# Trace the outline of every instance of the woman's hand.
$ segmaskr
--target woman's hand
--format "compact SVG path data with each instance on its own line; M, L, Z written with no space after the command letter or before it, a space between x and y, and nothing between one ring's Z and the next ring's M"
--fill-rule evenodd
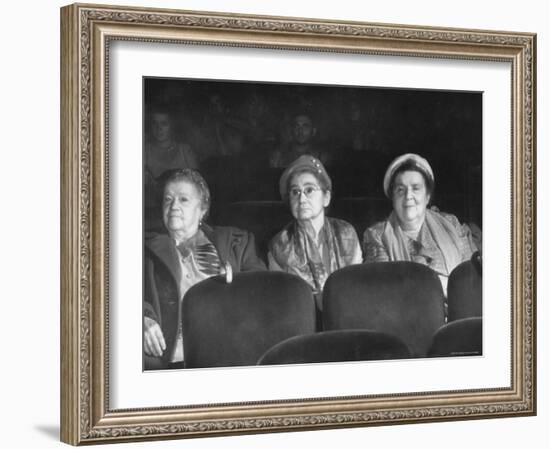
M153 319L148 317L144 317L144 350L146 355L156 357L161 357L163 353L166 348L166 345L162 331L159 324Z

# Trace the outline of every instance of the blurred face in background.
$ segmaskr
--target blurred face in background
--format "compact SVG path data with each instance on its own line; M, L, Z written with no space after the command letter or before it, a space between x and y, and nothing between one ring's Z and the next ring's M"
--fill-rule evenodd
M249 101L247 105L247 110L248 118L252 120L257 120L261 118L265 114L266 108L264 99L258 95L254 95Z
M152 132L154 139L159 142L163 142L171 139L171 123L169 115L166 113L161 112L157 112L152 114Z
M350 103L349 108L349 115L351 120L353 121L357 121L360 119L361 115L361 109L359 103L358 103L354 101Z
M223 102L223 101L220 95L214 93L209 96L209 106L210 112L214 114L215 115L220 115L224 113L225 112L225 108Z
M315 134L316 129L314 127L311 118L306 115L299 115L295 117L293 122L292 135L295 142L299 144L303 144L308 143L312 139Z

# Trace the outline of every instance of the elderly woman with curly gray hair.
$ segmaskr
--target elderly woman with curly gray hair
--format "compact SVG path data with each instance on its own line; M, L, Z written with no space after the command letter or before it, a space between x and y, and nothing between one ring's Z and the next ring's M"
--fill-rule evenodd
M143 344L146 369L184 368L184 359L181 321L181 306L184 295L191 286L205 279L223 273L225 267L230 266L232 272L265 270L265 264L256 254L253 234L233 227L211 227L204 222L210 207L210 191L204 179L195 169L180 169L169 172L164 183L162 203L162 219L167 232L150 236L145 242L144 273L145 280L144 291L144 311Z

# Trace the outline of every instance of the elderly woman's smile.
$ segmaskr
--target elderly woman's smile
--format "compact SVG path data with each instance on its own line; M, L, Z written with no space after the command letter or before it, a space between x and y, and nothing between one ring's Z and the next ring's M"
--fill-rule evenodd
M393 188L392 200L394 209L401 224L406 228L408 224L415 225L421 225L423 221L430 198L430 196L427 190L424 178L422 174L416 171L404 171L396 176Z

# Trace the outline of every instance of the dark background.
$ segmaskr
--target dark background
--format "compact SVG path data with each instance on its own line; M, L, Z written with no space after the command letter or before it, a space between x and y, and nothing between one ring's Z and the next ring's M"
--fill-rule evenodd
M290 220L288 209L281 201L278 191L278 181L283 168L269 168L269 157L272 152L287 145L291 137L291 124L295 114L308 114L317 130L313 144L330 156L326 166L333 183L333 199L327 215L345 219L354 225L360 238L366 227L386 217L391 210L391 203L383 194L382 181L387 166L398 155L410 152L419 154L429 160L435 175L435 193L431 202L441 210L457 215L461 222L475 223L482 228L482 93L470 92L288 84L144 78L144 151L148 151L148 143L151 138L151 113L156 110L168 110L172 118L173 139L189 145L198 160L199 170L210 186L213 201L209 222L216 225L233 225L253 231L259 241L260 249L264 250L269 238ZM161 230L160 211L153 208L145 212L145 230Z

